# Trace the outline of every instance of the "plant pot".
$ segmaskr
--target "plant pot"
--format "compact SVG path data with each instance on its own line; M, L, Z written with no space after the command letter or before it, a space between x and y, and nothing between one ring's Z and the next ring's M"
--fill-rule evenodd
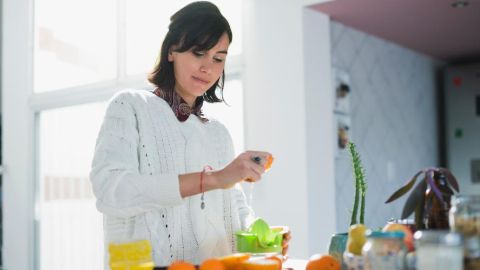
M348 238L348 233L337 233L332 235L329 245L328 250L329 255L333 256L335 258L341 263L342 269L347 269L346 265L343 259L343 255L346 249L346 245Z

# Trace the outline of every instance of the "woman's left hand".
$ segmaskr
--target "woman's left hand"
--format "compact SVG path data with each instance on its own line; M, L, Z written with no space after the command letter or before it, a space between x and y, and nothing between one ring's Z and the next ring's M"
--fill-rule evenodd
M285 226L272 226L272 228L281 228L283 232L282 235L283 235L282 246L282 250L283 260L286 260L288 256L287 254L289 246L289 243L291 239L291 232L289 227Z
M289 228L287 228L287 232L283 234L282 247L282 254L284 257L285 260L288 257L287 254L289 246L289 244L291 237L291 232Z

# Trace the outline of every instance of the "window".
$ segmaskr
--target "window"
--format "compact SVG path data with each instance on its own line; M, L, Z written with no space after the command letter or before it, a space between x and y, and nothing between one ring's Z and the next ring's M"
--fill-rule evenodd
M90 0L80 1L44 0L35 4L34 92L44 92L110 80L121 80L130 75L143 77L154 66L164 36L168 30L169 18L177 10L192 1L124 0L104 0L100 1ZM229 20L234 35L234 39L229 52L230 56L240 55L242 50L241 11L241 1L213 0Z
M224 89L224 98L229 106L223 103L204 103L204 112L207 117L211 117L223 123L231 134L236 154L240 154L244 149L244 129L243 92L242 81L238 79L227 80Z
M107 0L97 1L93 0L75 1L53 0L36 1L35 10L35 37L34 64L34 92L43 92L107 80L112 80L116 77L117 53L117 38L116 12L117 6L114 0Z
M100 129L105 103L102 102L50 110L41 112L39 118L39 203L40 216L39 225L40 269L102 269L103 257L103 242L102 215L95 209L95 201L88 176L97 134Z

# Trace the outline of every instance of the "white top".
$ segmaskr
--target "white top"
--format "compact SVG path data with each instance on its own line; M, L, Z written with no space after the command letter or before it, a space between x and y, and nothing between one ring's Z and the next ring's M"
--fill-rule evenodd
M151 242L153 249L153 257L156 265L165 266L176 260L184 260L197 264L207 258L226 255L235 252L235 231L246 228L253 219L253 213L246 203L245 195L238 184L233 188L225 190L215 190L205 193L205 210L200 208L200 195L182 198L180 194L178 175L201 171L206 164L220 170L234 158L233 145L229 133L222 124L214 120L202 123L198 117L192 114L185 122L179 122L167 102L150 92L143 90L125 90L118 93L110 100L97 141L90 177L97 200L97 209L104 214L105 245L146 239ZM108 266L108 251L104 261Z

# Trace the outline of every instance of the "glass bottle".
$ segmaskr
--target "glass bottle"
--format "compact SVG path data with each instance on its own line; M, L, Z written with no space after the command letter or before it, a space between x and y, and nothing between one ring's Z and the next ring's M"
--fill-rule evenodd
M440 200L429 185L426 191L425 196L425 214L426 224L425 224L428 229L449 229L449 211L451 208L451 203L450 203L453 192L447 183L446 178L444 174L440 172L434 172L433 176L433 180L441 195L444 200Z
M463 270L463 243L462 236L457 233L450 232L447 230L427 230L425 231L419 231L414 234L416 250L417 262L417 270L428 270L432 269L439 270Z

